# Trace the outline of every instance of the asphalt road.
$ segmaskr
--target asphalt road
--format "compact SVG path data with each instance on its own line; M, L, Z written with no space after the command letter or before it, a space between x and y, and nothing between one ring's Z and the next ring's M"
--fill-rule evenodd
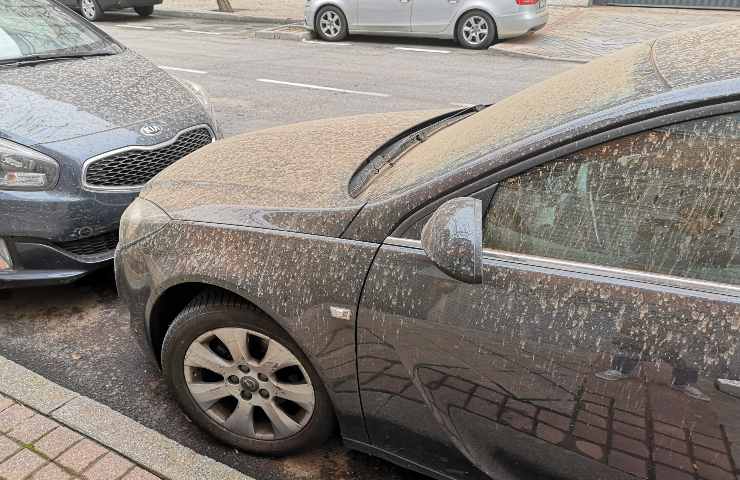
M298 121L371 112L451 108L460 104L492 103L546 77L569 68L571 64L508 57L488 51L464 51L450 42L352 38L344 45L254 39L254 32L266 25L218 23L192 19L156 18L143 19L127 14L113 14L99 24L105 31L176 75L201 83L211 95L224 133L228 135ZM307 454L278 460L253 457L219 444L192 425L180 411L161 380L158 371L145 363L128 331L126 309L117 298L110 268L73 285L0 292L0 353L62 385L93 398L198 451L259 479L416 479L420 477L381 460L343 449L337 439Z

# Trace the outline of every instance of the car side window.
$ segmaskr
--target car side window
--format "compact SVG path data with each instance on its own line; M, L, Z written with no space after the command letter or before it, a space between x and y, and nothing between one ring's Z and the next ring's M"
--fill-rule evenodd
M484 247L518 253L732 284L740 284L740 120L739 113L686 122L629 136L587 149L548 163L501 183L484 221Z

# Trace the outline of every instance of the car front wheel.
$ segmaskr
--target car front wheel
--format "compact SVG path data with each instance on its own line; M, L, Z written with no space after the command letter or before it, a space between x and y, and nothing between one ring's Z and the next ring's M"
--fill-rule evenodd
M278 456L321 445L331 433L334 425L333 410L326 389L305 355L286 333L257 309L228 293L206 292L196 298L179 314L166 334L162 350L162 364L165 376L180 405L196 424L222 441L250 453Z
M141 7L135 7L134 10L137 14L143 17L147 17L153 14L154 10L154 6L143 6Z
M80 10L83 16L87 19L91 21L96 21L101 19L103 15L103 11L99 4L96 0L80 0Z
M327 41L340 41L345 39L348 35L348 26L346 18L344 14L339 8L332 6L328 6L321 9L316 16L316 32L321 39Z
M492 45L496 38L497 34L496 27L493 18L485 12L481 11L471 11L462 16L458 23L457 30L457 38L459 42L463 47L471 49L487 49Z

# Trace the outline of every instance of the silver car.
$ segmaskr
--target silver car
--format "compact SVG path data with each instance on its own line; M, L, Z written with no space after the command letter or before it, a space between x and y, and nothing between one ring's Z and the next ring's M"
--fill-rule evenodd
M328 41L341 41L351 33L410 36L456 39L463 47L475 49L488 48L494 41L524 35L544 27L548 19L547 0L306 0L305 13L306 25L322 39Z

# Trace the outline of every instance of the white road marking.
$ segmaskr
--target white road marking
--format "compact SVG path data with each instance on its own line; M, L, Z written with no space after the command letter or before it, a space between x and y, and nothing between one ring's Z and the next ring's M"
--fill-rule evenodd
M302 41L304 43L315 44L333 46L349 46L353 45L351 43L333 42L318 41L312 40L308 40L304 38Z
M221 32L211 32L207 31L193 30L183 29L180 31L188 33L204 34L207 35L220 35L223 33Z
M430 49L419 48L401 47L395 47L394 50L407 51L417 52L436 53L447 54L452 53L448 50Z
M452 102L454 103L450 103L450 105L459 107L466 108L476 106L476 104L462 103L456 103Z
M390 97L390 95L382 93L371 92L351 90L330 87L307 84L288 82L261 78L255 81L266 83L298 87L303 88L336 92L369 96L380 97Z
M125 28L142 29L149 30L153 30L154 28L155 27L145 26L130 25L122 24L118 24L117 27Z
M189 69L176 67L167 66L159 65L159 68L166 70L178 71L183 72L198 74L207 74L208 72L200 70Z

